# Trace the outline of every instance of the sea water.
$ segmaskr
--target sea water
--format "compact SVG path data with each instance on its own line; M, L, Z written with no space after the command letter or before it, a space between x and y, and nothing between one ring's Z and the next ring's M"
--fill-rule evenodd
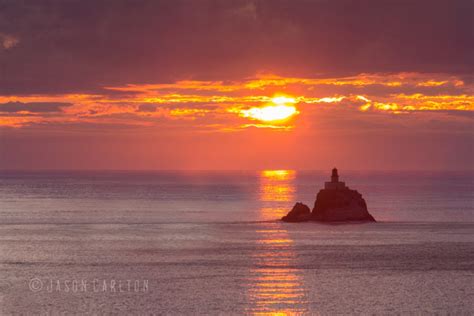
M470 172L340 172L341 181L362 193L377 223L355 224L284 223L279 220L298 200L312 207L316 194L328 177L329 172L280 170L238 172L172 171L160 172L146 171L20 172L0 172L0 314L226 314L257 313L348 314L470 314L474 313L474 174Z

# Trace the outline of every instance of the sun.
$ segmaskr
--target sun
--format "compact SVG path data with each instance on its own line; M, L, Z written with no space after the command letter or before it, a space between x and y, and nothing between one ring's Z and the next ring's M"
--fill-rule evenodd
M272 103L276 104L277 105L281 105L292 104L296 103L296 102L295 98L284 96L277 96L272 98Z
M266 122L272 122L285 120L299 113L296 107L290 104L296 103L296 100L294 98L283 96L278 96L271 99L272 105L268 105L263 107L254 107L247 110L242 110L242 116Z

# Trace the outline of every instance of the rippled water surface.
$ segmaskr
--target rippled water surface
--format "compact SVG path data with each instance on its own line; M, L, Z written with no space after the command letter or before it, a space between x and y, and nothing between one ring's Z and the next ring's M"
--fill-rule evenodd
M406 313L471 314L474 310L474 236L473 175L460 173L339 173L346 183L363 194L378 223L333 225L310 223L291 224L278 221L297 200L311 205L327 174L319 172L264 171L250 172L2 172L0 183L0 314L69 314L73 313L112 314L194 314L271 313L370 314Z

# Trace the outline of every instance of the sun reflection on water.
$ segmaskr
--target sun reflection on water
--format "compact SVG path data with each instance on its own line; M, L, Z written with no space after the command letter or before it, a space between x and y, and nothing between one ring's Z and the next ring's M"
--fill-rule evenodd
M284 315L289 314L302 313L306 311L306 297L303 282L295 267L296 255L294 248L294 241L282 224L276 220L286 214L288 209L295 197L295 187L294 182L296 174L294 170L267 170L260 173L260 200L262 205L260 209L260 216L265 222L256 231L258 237L256 241L257 251L253 256L254 266L250 271L251 275L248 293L250 304L249 312L256 314Z
M260 173L260 201L262 202L261 215L263 220L272 220L280 218L286 214L288 202L293 202L295 193L294 181L297 173L293 170L265 170ZM287 202L285 203L277 203L279 202Z

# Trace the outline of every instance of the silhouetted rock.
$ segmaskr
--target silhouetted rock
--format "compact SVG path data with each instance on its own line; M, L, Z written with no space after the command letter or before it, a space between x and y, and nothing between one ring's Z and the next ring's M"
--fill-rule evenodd
M338 189L334 190L328 189L323 189L318 193L311 216L311 220L322 221L376 221L368 212L366 203L361 194L355 190L346 188L344 189Z
M306 205L302 203L298 202L297 202L292 209L287 215L282 218L283 221L290 222L301 222L310 220L311 212L310 208Z
M344 182L340 182L337 170L335 167L332 171L331 181L325 183L325 189L321 189L317 195L312 212L309 214L309 208L305 205L301 203L296 203L292 210L281 220L289 222L299 222L311 220L325 222L363 221L375 222L373 216L369 214L366 203L361 194L355 190L349 189Z

